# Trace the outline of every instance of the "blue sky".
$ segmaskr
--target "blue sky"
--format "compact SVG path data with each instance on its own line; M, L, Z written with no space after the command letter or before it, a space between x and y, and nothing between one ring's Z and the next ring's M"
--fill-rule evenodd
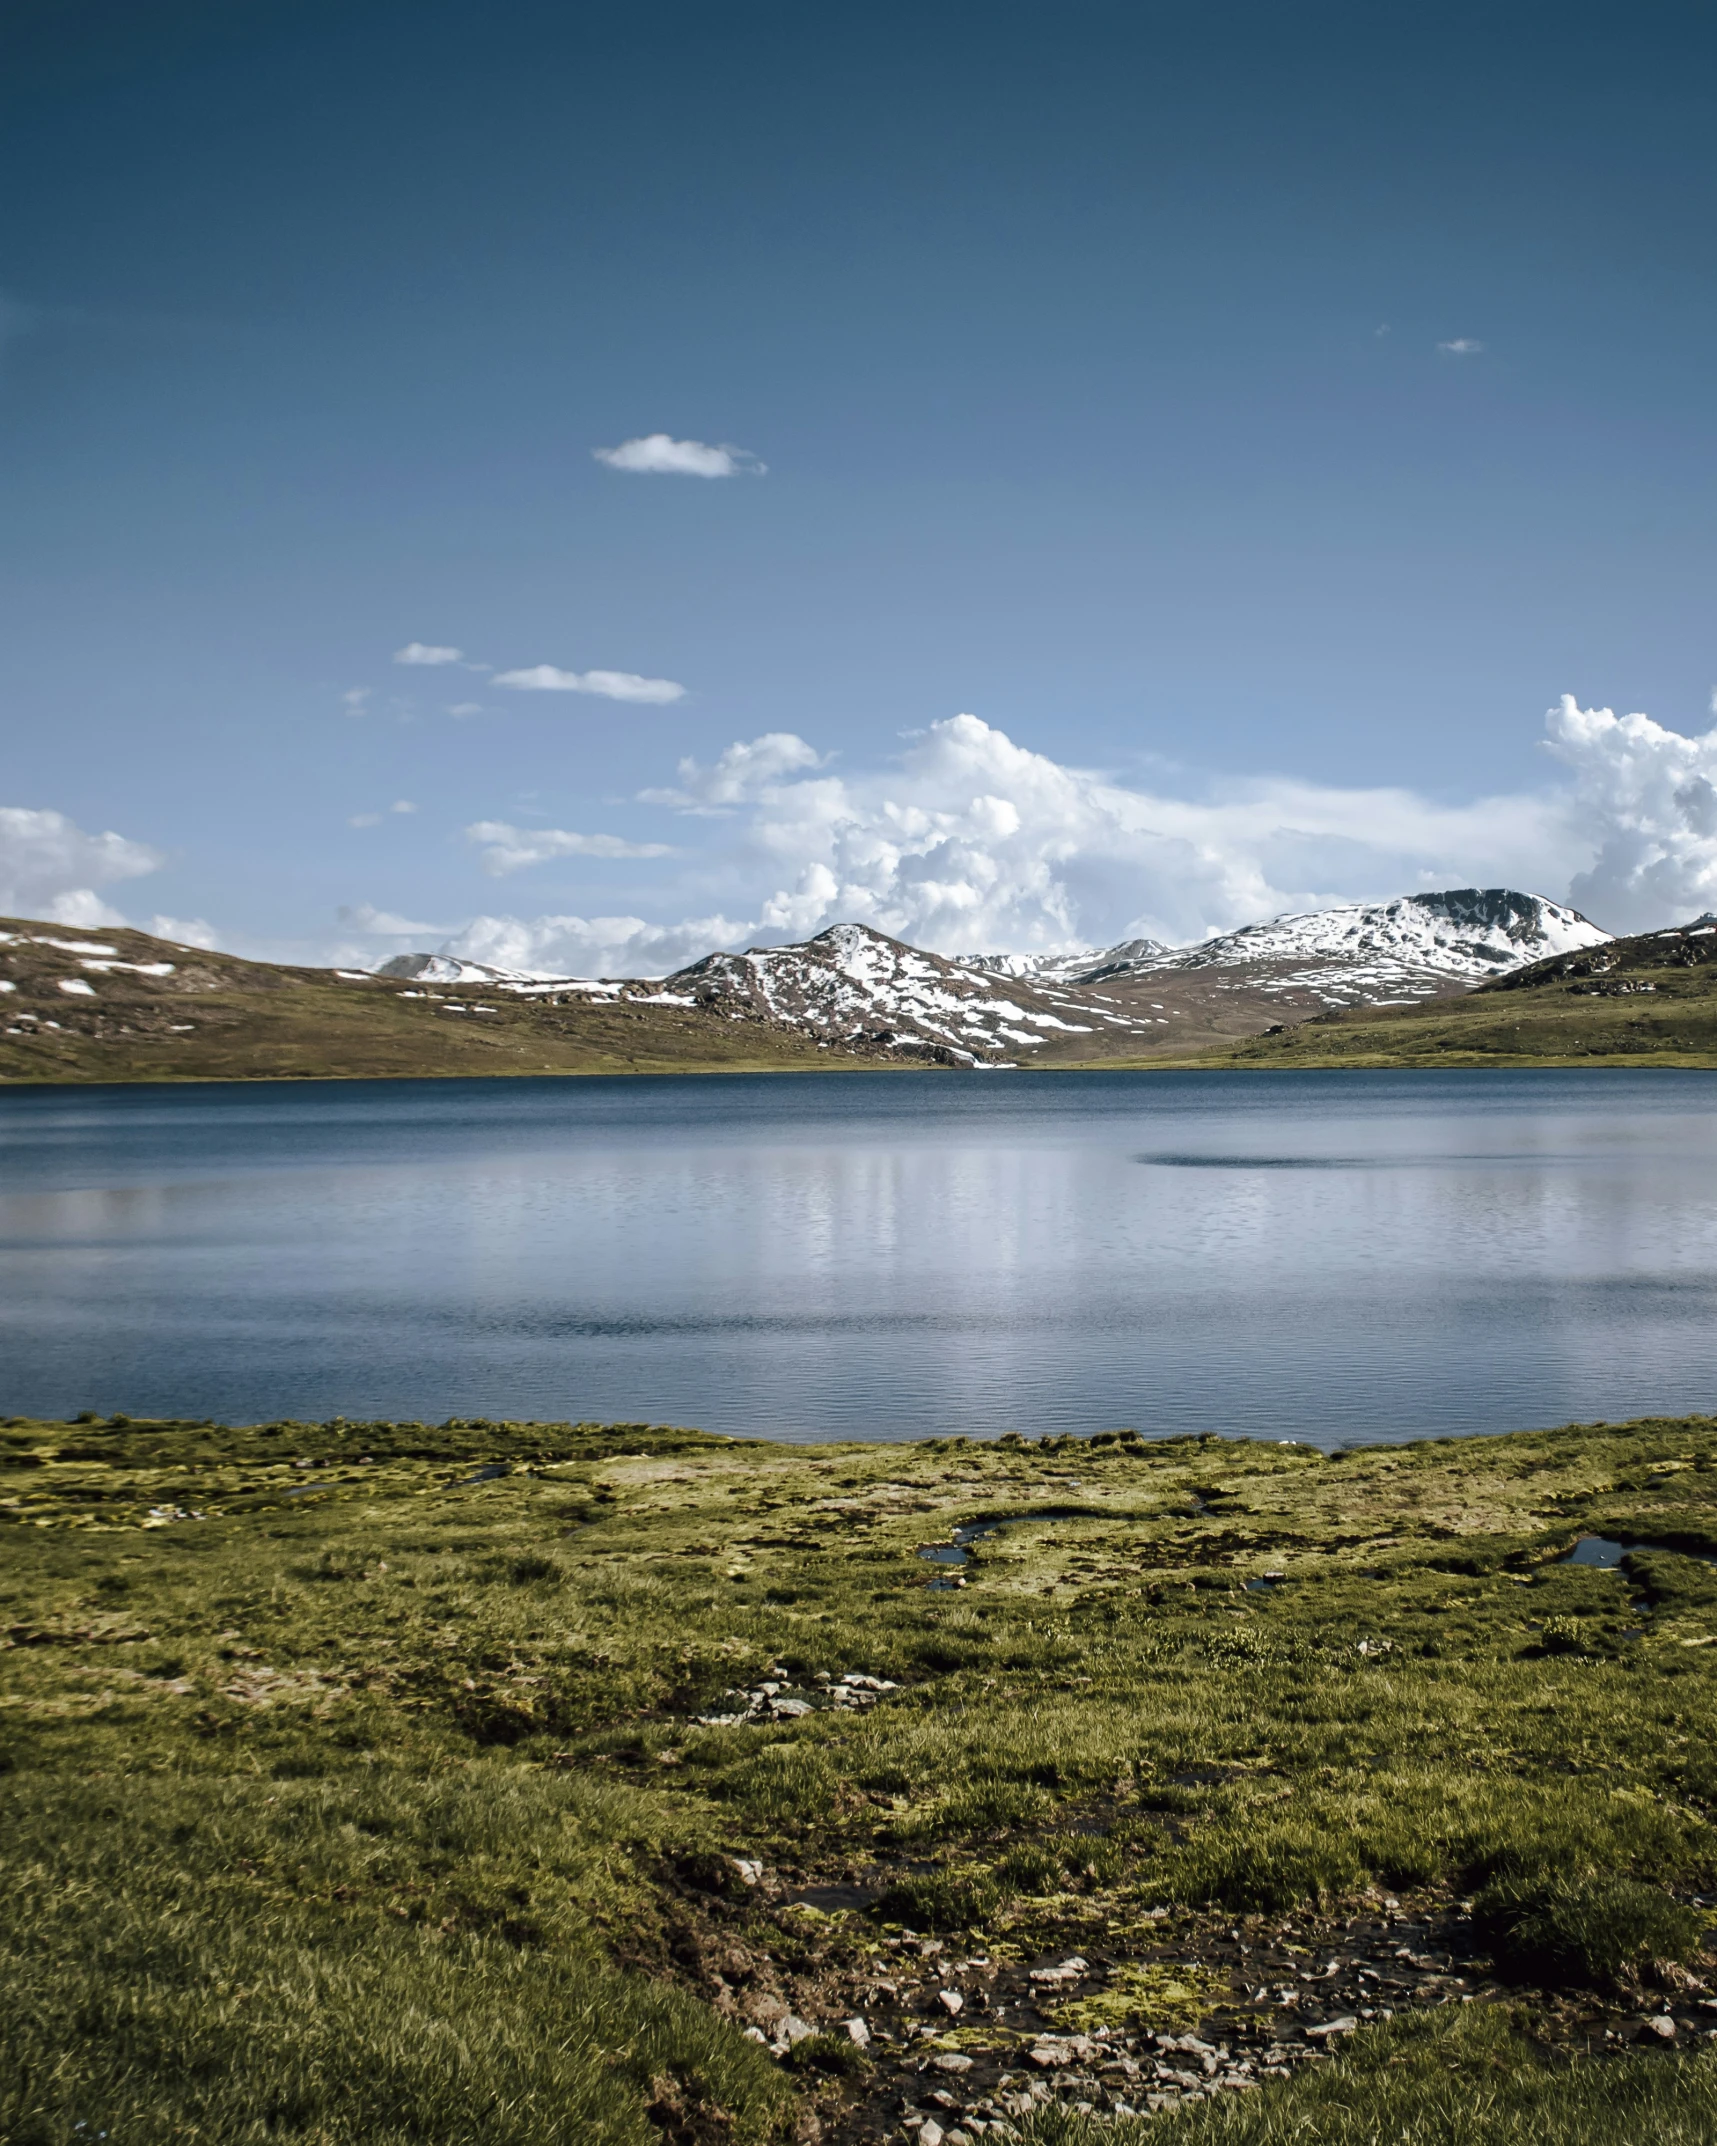
M0 50L0 587L4 593L0 881L39 912L205 920L222 944L370 959L441 934L551 965L642 965L856 913L946 947L1203 933L1270 907L1524 877L1622 927L1717 893L1711 750L1717 30L1702 6L969 5L437 4L74 5L18 13ZM756 458L723 478L613 468L594 452L659 433ZM538 665L675 682L672 701L517 689L496 679ZM1545 711L1569 692L1583 709L1649 710L1657 727L1562 726L1546 753ZM461 650L460 663L395 663L410 643Z

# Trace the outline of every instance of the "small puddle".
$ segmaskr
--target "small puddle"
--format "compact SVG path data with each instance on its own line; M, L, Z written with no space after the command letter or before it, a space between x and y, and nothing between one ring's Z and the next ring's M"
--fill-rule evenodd
M1717 1558L1664 1544L1642 1541L1622 1541L1595 1535L1580 1537L1571 1552L1554 1562L1601 1570L1618 1570L1624 1557L1639 1552L1685 1556L1708 1565L1717 1566Z
M787 1896L787 1904L808 1906L824 1913L843 1911L862 1911L869 1908L881 1895L885 1888L880 1884L870 1888L850 1884L846 1885L815 1885L797 1889Z
M504 1477L510 1472L508 1466L501 1464L487 1464L475 1470L469 1477L458 1480L453 1487L464 1487L468 1485Z
M290 1498L300 1497L322 1489L334 1487L333 1482L313 1482L292 1487L285 1492L286 1496Z
M944 1568L963 1568L971 1562L970 1545L1010 1527L1079 1518L1126 1517L1101 1515L1074 1508L1058 1508L955 1526L949 1543L921 1546L915 1554L922 1560ZM954 1579L939 1576L926 1583L932 1591L950 1589L962 1583Z

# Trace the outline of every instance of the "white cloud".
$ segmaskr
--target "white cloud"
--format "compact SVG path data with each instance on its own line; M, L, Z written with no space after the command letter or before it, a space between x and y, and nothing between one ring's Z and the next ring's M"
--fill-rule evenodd
M367 713L367 704L372 696L372 689L367 687L355 687L344 692L341 697L343 705L350 716L357 717Z
M731 746L711 768L683 762L677 789L644 793L648 800L692 812L728 811L739 820L731 874L753 890L755 929L767 937L797 937L849 917L939 950L1045 950L1142 934L1184 942L1285 910L1441 885L1507 880L1533 887L1568 877L1553 800L1506 798L1446 808L1399 789L1332 789L1279 777L1229 784L1198 800L1152 794L1029 751L971 714L933 724L886 774L831 775L807 741L782 733Z
M383 815L373 811L349 816L347 824L356 830L380 825Z
M615 671L594 670L581 674L546 664L499 673L494 683L519 690L582 693L628 702L658 704L672 703L684 697L686 689L674 681Z
M446 711L451 717L464 719L485 713L482 703L466 701L450 705Z
M682 762L676 787L644 793L649 802L716 822L710 847L678 852L654 920L632 916L485 915L447 931L366 910L344 913L360 929L504 965L559 973L659 975L717 948L798 938L851 918L942 951L1051 951L1144 935L1185 943L1277 914L1454 885L1507 886L1569 900L1610 930L1643 930L1717 907L1717 730L1686 737L1646 718L1564 702L1547 717L1556 781L1451 805L1399 788L1331 787L1273 775L1209 786L1200 796L1172 796L1050 759L969 714L932 724L887 770L837 774L808 741L785 732L734 743L710 765ZM656 846L485 822L466 830L499 874L549 857L639 855Z
M366 903L340 907L337 913L338 921L350 929L381 937L409 937L423 940L444 938L456 927L412 920Z
M413 641L394 652L392 660L395 664L411 666L444 666L462 662L464 651L455 647L431 645Z
M1572 877L1571 897L1579 907L1589 905L1611 929L1626 930L1685 920L1717 905L1717 728L1692 738L1667 729L1641 713L1618 718L1610 709L1581 709L1570 695L1548 717L1548 748L1573 774L1572 818L1591 860Z
M715 913L660 926L634 916L584 918L576 915L547 915L528 920L507 916L479 916L438 950L467 959L562 976L660 976L696 960L717 947L742 945L755 934L756 925Z
M157 850L114 833L88 834L63 814L50 810L0 808L0 913L92 928L124 926L125 918L105 904L94 891L98 886L147 875L165 862Z
M640 793L641 801L693 812L721 812L767 794L784 776L823 766L825 759L803 740L790 733L772 733L730 745L712 766L704 767L689 757L678 762L679 787L648 789Z
M203 918L183 919L157 913L150 918L142 928L151 934L189 949L213 950L220 944L219 937L214 927Z
M1482 341L1470 338L1457 338L1438 342L1437 349L1443 353L1458 356L1464 356L1482 353L1486 346Z
M710 445L694 440L675 440L665 432L625 440L619 447L593 449L594 458L612 468L630 473L689 475L707 479L726 478L742 474L764 475L767 466L746 450L729 445Z
M557 829L523 830L503 822L484 821L465 828L468 839L483 846L482 867L491 876L501 876L530 865L566 856L584 856L601 859L653 859L673 854L672 846L659 843L638 843L603 834L590 835Z

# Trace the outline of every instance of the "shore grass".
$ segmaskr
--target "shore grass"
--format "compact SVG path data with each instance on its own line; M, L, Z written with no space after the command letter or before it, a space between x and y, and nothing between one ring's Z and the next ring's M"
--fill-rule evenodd
M0 2001L7 2024L0 2135L5 2141L686 2140L895 2137L934 2048L1006 2092L1035 2033L1094 2037L1099 2056L1190 2029L1257 2044L1259 2086L1138 2118L1053 2107L1005 2119L1021 2137L1252 2141L1689 2140L1713 2135L1709 1905L1717 1890L1717 1422L1670 1418L1324 1455L1303 1445L1130 1437L788 1448L639 1425L36 1423L0 1429ZM1374 2017L1339 2058L1266 2064L1271 2037L1309 2051L1310 1988L1285 2009L1255 1960L1368 1946L1353 2002ZM1410 1922L1458 1968L1377 1998ZM1030 1986L1032 1962L1076 1951L1095 1966L1062 1997ZM1583 1533L1641 1545L1613 1572L1559 1562ZM959 1572L922 1558L964 1524L997 1521ZM820 2032L793 2064L759 2046L790 2015ZM935 1992L963 1953L967 2008L951 2026ZM840 2038L855 2013L876 2030L867 2052Z

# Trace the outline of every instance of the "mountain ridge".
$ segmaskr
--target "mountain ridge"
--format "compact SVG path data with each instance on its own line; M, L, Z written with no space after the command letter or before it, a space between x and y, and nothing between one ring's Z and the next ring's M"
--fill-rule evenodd
M290 968L178 945L126 929L90 935L45 923L0 919L0 1080L17 1081L298 1078L911 1066L989 1068L1190 1062L1328 1015L1469 997L1474 986L1556 962L1601 963L1610 936L1566 906L1506 889L1459 889L1277 918L1180 950L1147 940L1059 956L949 957L911 946L862 923L840 923L798 944L714 952L662 979L569 978L506 970L446 953L397 956L376 972Z

